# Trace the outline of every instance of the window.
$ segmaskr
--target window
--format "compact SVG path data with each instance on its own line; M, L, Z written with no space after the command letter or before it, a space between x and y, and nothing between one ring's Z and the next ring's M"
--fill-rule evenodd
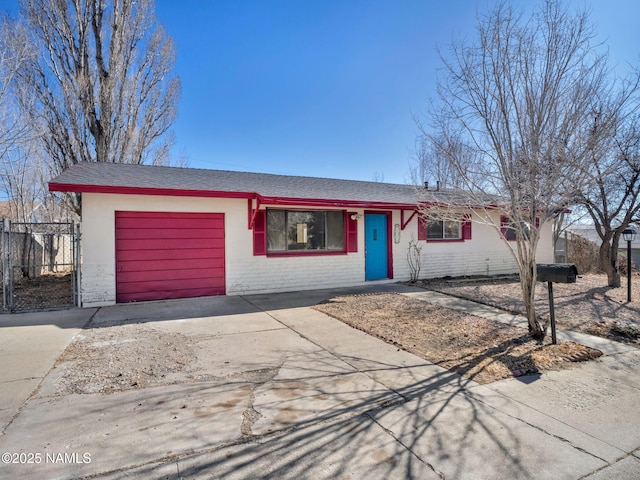
M427 220L421 216L418 221L418 240L435 241L464 241L472 239L472 227L471 216L468 214L463 214L460 221L450 220Z
M507 227L503 227L504 233L506 240L511 241L516 241L517 239L517 234L516 229L512 226L505 226ZM525 234L525 239L528 235L528 231L527 230L523 230Z
M501 232L505 239L509 241L517 241L518 231L514 222L514 221L505 216L501 216ZM528 239L530 232L530 226L526 223L524 221L520 221L520 230L524 235L524 239ZM539 229L539 218L535 218L535 227Z
M461 239L461 223L457 221L452 221L446 220L444 221L429 221L427 225L427 240L442 239Z
M341 211L313 211L281 210L267 209L267 253L325 251L345 251L345 213Z

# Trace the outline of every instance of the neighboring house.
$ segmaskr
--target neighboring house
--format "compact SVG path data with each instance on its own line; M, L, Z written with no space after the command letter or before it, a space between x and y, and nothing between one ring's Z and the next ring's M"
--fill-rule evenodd
M513 258L497 231L490 226L470 222L472 211L462 217L457 225L447 221L425 227L417 214L417 190L413 186L370 182L223 171L102 163L83 163L72 167L50 182L50 191L82 192L82 306L94 306L133 301L229 294L263 293L358 285L373 281L409 280L408 248L411 238L423 241L421 278L432 277L503 274L517 272ZM540 262L552 262L551 226L545 223L538 253Z
M3 218L11 218L11 206L9 201L3 200L4 201L0 201L0 217Z
M14 223L65 223L78 222L76 215L68 210L64 205L50 203L9 201L5 200L0 202L0 218L7 219Z
M19 202L12 202L5 200L0 201L0 217L8 219L14 222L40 222L44 221L41 217L40 212L42 205L39 203L35 203L25 202L24 206L20 206ZM22 215L17 214L17 209L20 209Z

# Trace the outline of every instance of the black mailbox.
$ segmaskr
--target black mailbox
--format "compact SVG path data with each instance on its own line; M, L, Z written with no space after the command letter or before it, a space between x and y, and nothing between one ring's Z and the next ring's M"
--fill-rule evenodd
M578 273L576 266L574 264L562 263L558 263L554 264L537 264L537 281L544 282L567 283L575 283Z
M550 314L550 318L552 334L552 343L557 344L553 294L553 283L576 283L576 279L578 274L578 270L574 264L564 263L557 263L555 264L537 264L537 281L543 282L547 282L548 286Z

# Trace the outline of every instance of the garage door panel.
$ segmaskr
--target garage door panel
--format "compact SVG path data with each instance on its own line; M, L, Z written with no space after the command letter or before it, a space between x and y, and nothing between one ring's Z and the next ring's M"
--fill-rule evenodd
M225 294L224 214L160 212L116 212L116 301L123 302L192 297Z
M126 294L150 292L166 292L172 290L181 290L185 291L196 290L206 290L211 292L210 295L219 295L220 290L224 288L224 278L209 277L205 279L185 279L180 282L180 288L176 288L175 283L172 279L149 281L122 282L120 285L121 289L118 293Z
M206 220L212 218L212 216L219 216L221 217L225 214L219 213L197 212L161 212L147 211L143 212L139 211L118 211L117 213L120 219L135 218L133 219L148 218L154 218L160 220L173 219L177 220L194 219L198 218Z
M189 293L184 297L187 298L198 296L192 293L187 292L192 292L205 290L207 295L212 296L225 295L224 278L214 279L202 279L180 280L181 288L176 287L175 281L162 281L164 280L126 283L120 284L118 292L119 296L126 294L132 295L138 293L148 293L154 295L156 300L166 299L166 292L172 290L179 290Z
M224 246L224 238L214 239L205 239L193 238L191 239L140 239L136 240L130 239L116 239L116 250L135 250L139 251L152 250L166 250L168 251L184 249L204 249L214 247L220 248Z
M158 295L163 299L170 299L189 298L218 295L222 295L225 293L212 293L212 289L204 289L193 289L177 290L173 289L159 292L142 292L126 293L120 294L118 301L122 303L129 302L149 301L158 300Z
M161 280L164 281L199 279L213 278L215 274L209 266L198 268L185 268L167 269L159 266L155 269L123 270L118 270L118 279L120 283L134 282L153 281ZM223 265L213 265L213 269L217 270Z
M200 216L196 218L183 219L169 218L150 218L142 217L138 218L132 217L120 219L120 225L125 228L139 228L146 229L165 228L169 229L174 228L196 228L200 226L205 225L216 228L223 226L223 219L216 219L210 220Z
M211 258L223 257L224 253L224 249L184 249L180 250L174 250L168 253L162 250L121 250L120 257L121 262L134 261L159 261L169 259L182 260L196 259L205 260Z
M131 261L150 261L173 260L188 260L193 259L204 260L212 258L224 258L224 248L211 248L207 249L184 249L168 251L166 250L120 250L119 255L120 264Z
M119 293L119 302L141 301L154 300L162 299L181 298L189 298L205 296L211 296L224 295L224 287L208 286L204 287L198 286L190 288L176 289L174 285L169 285L165 288L161 285L155 285L144 290L126 289Z
M220 228L204 228L162 229L158 228L152 229L128 228L125 230L119 230L115 239L147 239L151 238L162 239L189 239L193 238L210 239L220 239L224 238L224 231Z
M145 215L140 217L131 216L125 217L119 216L119 225L126 229L130 228L153 229L159 228L164 229L173 229L196 228L207 226L210 228L224 228L224 218L209 218L204 214L197 214L182 218L174 216L172 217L165 217L161 214L160 216L156 215L150 216Z

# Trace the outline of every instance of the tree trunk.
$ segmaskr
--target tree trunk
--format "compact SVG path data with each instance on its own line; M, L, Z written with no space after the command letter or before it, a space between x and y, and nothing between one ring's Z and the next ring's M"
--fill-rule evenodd
M617 288L621 286L621 279L619 270L618 255L618 247L615 239L610 244L609 241L603 241L599 250L599 259L600 267L604 270L607 275L608 282L608 286L611 287Z
M27 228L22 235L22 246L20 258L20 267L23 278L32 278L31 271L32 260L33 240L31 234Z
M520 280L528 323L529 333L533 338L540 341L544 339L545 334L536 316L535 301L535 280L533 268L529 268L520 272Z

